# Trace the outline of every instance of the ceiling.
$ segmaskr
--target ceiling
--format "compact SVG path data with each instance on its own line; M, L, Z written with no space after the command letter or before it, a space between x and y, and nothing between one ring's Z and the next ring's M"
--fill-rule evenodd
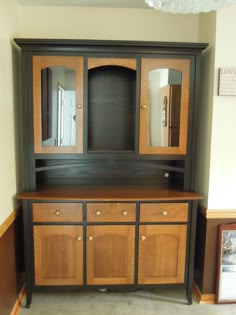
M20 4L24 5L41 6L41 5L46 6L68 6L89 7L101 7L106 8L104 7L111 8L130 8L147 9L149 8L145 2L144 0L18 0Z

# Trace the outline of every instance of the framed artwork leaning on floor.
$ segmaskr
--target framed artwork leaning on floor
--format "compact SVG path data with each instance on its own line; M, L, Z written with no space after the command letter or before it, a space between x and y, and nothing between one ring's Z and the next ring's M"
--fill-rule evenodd
M217 272L217 279L216 302L219 303L236 303L236 223L231 224L223 224L219 226L218 251L218 258L217 263L218 261Z

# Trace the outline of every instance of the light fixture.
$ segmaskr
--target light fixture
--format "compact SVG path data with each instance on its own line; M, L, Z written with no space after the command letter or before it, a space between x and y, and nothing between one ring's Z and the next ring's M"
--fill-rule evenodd
M179 13L183 13L185 14L190 13L194 13L209 12L224 7L228 7L232 5L236 5L236 0L145 0L145 3L149 6L157 10L164 11L162 12Z

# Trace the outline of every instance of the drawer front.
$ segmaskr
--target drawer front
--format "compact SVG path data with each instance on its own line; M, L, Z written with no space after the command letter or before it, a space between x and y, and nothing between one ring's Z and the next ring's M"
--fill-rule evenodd
M87 221L90 222L134 222L136 217L136 204L134 203L88 203L87 206Z
M33 203L33 222L81 222L82 220L82 204L80 203Z
M140 206L140 222L187 222L188 218L188 203L141 203Z

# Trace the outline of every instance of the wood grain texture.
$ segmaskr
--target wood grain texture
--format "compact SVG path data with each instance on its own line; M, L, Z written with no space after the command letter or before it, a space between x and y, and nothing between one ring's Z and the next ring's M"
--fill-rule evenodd
M33 203L32 207L33 209L33 222L81 222L82 220L82 204L80 203Z
M141 225L139 232L139 237L140 241L139 246L139 268L138 283L141 284L184 283L186 244L187 227L184 225L165 225L161 226L149 225ZM145 236L145 240L141 239Z
M78 237L83 238L83 231L81 226L67 226L63 225L57 226L41 226L34 226L34 238L35 284L38 285L81 285L83 282L83 241L78 239Z
M134 284L134 268L135 226L118 226L110 225L108 226L88 226L87 231L87 284L105 284L115 285L118 284ZM89 236L94 239L89 240Z
M88 69L90 69L102 66L119 66L129 68L135 70L136 70L136 59L110 58L88 58Z
M87 206L87 221L90 222L134 222L136 218L136 204L134 203L88 203Z
M17 285L16 261L15 244L15 236L16 238L14 224L11 224L6 231L0 238L0 315L9 315L13 309L18 294Z
M149 59L143 58L141 62L141 81L140 112L140 123L139 146L139 154L186 154L187 150L188 115L189 107L189 87L190 65L190 60L186 59ZM179 147L152 147L148 145L148 121L149 113L148 108L142 110L142 105L148 106L148 75L149 71L156 69L160 69L163 68L167 68L181 72L182 76L181 103L180 120L180 124Z
M131 186L103 186L77 185L73 186L69 185L68 186L61 185L57 186L51 186L39 188L39 190L34 192L24 192L18 195L18 199L39 200L63 200L80 201L84 200L93 201L140 201L144 200L167 201L173 200L177 201L182 200L199 200L204 198L198 193L192 192L187 192L169 189L160 189L156 187L144 186L139 186L135 187Z
M141 203L140 206L140 222L187 222L188 218L188 204L186 203Z
M83 58L81 57L50 56L33 56L33 109L34 131L34 153L82 153L83 151ZM41 120L42 122L41 103L41 70L51 66L65 66L74 70L76 78L76 104L82 105L81 109L76 106L76 146L42 146L42 127Z
M14 306L10 314L11 315L18 315L23 304L23 302L25 295L25 286L23 286L21 290L22 291L20 291Z

